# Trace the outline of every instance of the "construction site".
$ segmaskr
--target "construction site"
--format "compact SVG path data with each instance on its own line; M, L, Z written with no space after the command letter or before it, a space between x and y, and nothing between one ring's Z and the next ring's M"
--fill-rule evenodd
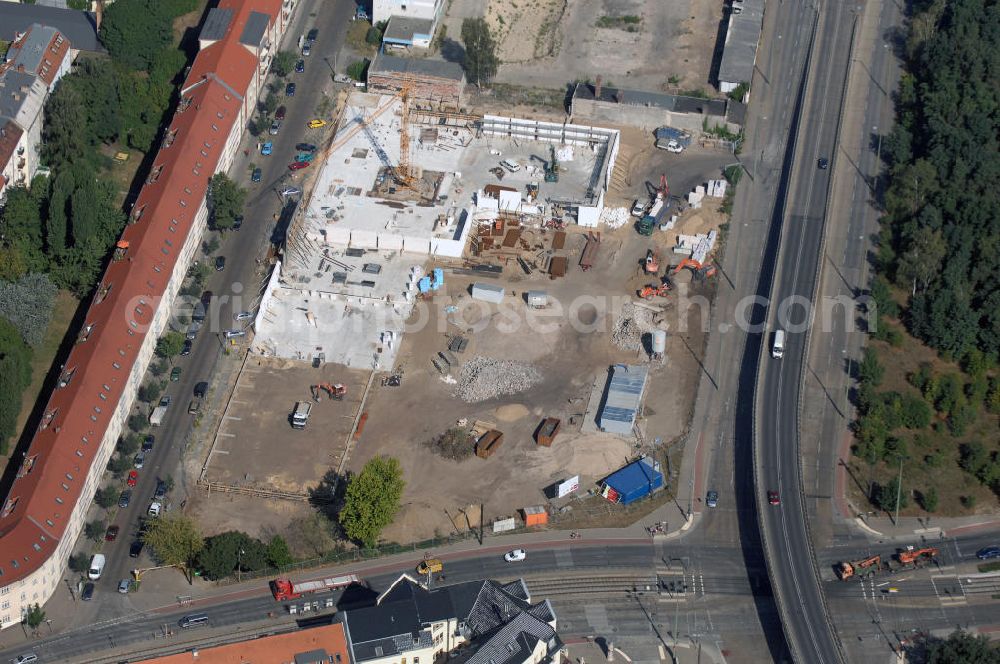
M262 297L245 363L199 482L217 496L198 510L208 520L254 518L242 529L280 531L290 518L312 511L311 497L378 454L400 459L406 483L402 509L383 537L401 543L473 527L542 526L592 514L611 515L602 483L610 474L647 455L664 462L664 500L677 469L670 466L668 449L688 432L717 270L714 261L726 182L713 179L726 155L700 155L695 162L704 173L683 173L680 156L656 150L651 140L630 131L629 161L656 169L637 198L616 164L623 133L619 129L419 108L402 89L398 95L352 92L299 206ZM677 171L684 193L671 192L665 170ZM457 446L445 455L433 443L444 435Z

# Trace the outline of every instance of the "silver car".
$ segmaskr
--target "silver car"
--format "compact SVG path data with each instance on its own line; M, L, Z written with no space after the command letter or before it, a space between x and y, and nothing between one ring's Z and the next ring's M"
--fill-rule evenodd
M119 583L118 588L118 592L122 594L127 594L130 589L130 579L122 579Z

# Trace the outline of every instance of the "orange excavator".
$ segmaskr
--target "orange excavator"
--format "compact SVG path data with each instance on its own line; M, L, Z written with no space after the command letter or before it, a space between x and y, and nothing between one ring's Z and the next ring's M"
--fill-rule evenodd
M931 547L925 547L927 548L899 550L896 557L901 564L918 566L928 563L939 554L938 549Z
M685 268L691 268L694 273L694 278L699 281L708 278L714 277L717 270L715 266L708 262L702 263L692 258L685 258L673 269L672 274L676 274Z
M666 297L672 289L672 285L669 281L665 281L659 285L649 284L643 287L639 292L640 297L647 300L651 300L655 297Z
M323 384L311 385L312 398L318 403L320 400L321 391L326 391L328 394L330 399L340 401L346 396L347 390L345 385L338 384L321 383Z
M878 572L881 565L881 558L878 554L861 560L848 562L842 562L837 565L836 572L838 577L842 580L847 580L855 576L863 578Z
M645 273L653 275L658 274L659 270L659 256L657 252L652 249L648 249L645 260L644 269Z

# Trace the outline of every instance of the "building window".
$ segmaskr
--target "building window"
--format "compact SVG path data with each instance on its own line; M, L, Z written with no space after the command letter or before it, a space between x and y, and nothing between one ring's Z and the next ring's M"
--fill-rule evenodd
M5 610L10 608L10 601L8 600L0 604L0 609L1 609Z

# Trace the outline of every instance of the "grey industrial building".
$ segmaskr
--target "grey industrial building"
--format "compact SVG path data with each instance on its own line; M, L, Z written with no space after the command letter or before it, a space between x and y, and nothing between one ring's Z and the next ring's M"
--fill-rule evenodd
M764 13L764 0L743 0L741 13L731 13L718 73L719 88L721 92L728 93L736 89L742 83L751 84L759 42L761 37Z
M598 426L605 432L623 435L630 435L640 409L648 376L648 367L640 365L630 365L618 364L612 368L606 393L598 417Z

